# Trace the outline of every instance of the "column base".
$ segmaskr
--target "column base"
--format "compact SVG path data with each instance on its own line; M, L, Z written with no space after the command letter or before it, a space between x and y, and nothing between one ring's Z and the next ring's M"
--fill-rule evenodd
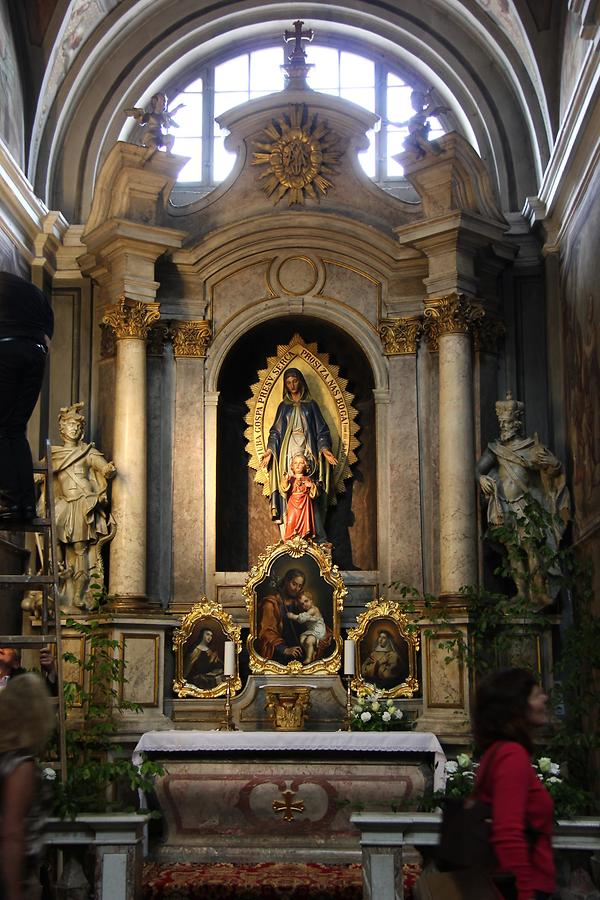
M420 716L415 726L415 731L422 732L433 732L443 743L464 743L471 739L471 723L463 710L450 711L446 710L434 711L430 709L426 711L424 715Z
M143 612L155 614L162 610L161 604L154 600L150 600L145 594L131 594L119 593L121 594L110 595L107 607L107 612L132 613L138 613Z

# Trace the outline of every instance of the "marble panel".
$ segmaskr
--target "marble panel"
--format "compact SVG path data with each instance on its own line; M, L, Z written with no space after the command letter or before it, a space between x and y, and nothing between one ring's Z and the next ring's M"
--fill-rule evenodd
M326 280L323 293L354 309L362 315L372 324L376 326L381 310L381 300L382 284L372 276L355 268L344 262L329 259L325 261L326 275Z
M243 760L221 761L185 761L169 758L168 773L157 781L157 794L166 827L165 844L158 852L167 856L181 848L189 858L207 859L224 850L239 854L258 844L268 845L270 858L292 855L309 858L324 847L329 852L358 851L360 835L350 821L351 813L359 808L386 810L413 808L429 783L430 773L426 765L397 760L348 762L341 759L294 759L283 757L262 761Z

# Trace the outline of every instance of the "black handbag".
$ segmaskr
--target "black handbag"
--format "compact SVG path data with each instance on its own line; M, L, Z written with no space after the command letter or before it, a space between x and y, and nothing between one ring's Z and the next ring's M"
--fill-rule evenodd
M491 842L492 809L490 804L482 803L477 794L464 798L448 798L443 802L440 838L436 859L437 868L442 873L460 873L466 870L476 870L479 878L488 878L502 897L508 900L516 900L517 896L515 876L508 872L499 872L496 859ZM486 782L493 763L495 752L486 765Z

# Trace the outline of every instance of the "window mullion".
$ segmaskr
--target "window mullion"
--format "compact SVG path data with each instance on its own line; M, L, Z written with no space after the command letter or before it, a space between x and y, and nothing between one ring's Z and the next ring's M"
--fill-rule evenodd
M214 98L215 94L214 85L214 71L213 67L207 67L203 73L202 135L202 183L209 185L214 183L213 173L214 161Z

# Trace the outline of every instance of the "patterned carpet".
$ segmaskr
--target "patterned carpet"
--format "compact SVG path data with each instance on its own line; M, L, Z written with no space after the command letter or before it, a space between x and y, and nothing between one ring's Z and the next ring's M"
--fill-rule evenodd
M229 863L209 864L181 863L169 864L148 863L144 866L143 889L144 900L222 900L362 900L362 876L360 864L338 865L283 863L265 863L253 865L238 865ZM406 897L411 897L411 888L418 875L418 867L404 866Z

